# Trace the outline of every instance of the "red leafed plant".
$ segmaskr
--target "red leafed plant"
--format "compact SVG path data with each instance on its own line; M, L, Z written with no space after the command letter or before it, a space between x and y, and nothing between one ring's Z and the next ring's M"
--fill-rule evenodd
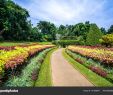
M84 64L84 61L79 58L74 59L81 64Z
M107 77L107 72L106 71L101 69L101 68L94 66L90 66L89 69L90 69L94 72L103 77Z
M16 49L15 48L15 46L0 46L0 50L6 50L7 51Z

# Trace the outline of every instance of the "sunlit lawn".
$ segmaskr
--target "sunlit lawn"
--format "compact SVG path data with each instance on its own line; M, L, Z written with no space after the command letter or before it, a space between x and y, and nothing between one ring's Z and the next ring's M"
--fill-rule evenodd
M51 42L0 42L0 46L13 46L25 44L30 44L34 43L41 44L51 44Z

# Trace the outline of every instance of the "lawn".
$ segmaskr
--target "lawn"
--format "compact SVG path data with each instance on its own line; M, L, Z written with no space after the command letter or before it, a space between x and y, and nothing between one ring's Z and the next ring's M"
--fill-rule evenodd
M30 44L35 43L43 45L47 44L51 44L51 42L0 42L0 46L13 46L26 44Z
M13 46L26 44L31 44L33 42L0 42L0 46Z

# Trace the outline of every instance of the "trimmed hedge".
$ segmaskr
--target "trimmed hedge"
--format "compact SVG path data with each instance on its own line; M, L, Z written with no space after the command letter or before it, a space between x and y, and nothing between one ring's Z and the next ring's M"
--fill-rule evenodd
M52 43L62 47L65 47L69 45L84 45L84 42L83 41L75 40L57 40L59 41L55 41Z

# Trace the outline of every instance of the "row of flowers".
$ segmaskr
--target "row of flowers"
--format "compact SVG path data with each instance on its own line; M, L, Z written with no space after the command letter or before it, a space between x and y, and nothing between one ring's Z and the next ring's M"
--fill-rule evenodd
M36 45L19 46L15 47L15 49L9 51L5 50L0 50L0 74L3 74L5 69L9 69L9 68L13 69L17 67L19 64L23 64L28 57L32 56L41 51L47 48L50 48L54 46L55 45L38 45L34 44Z
M113 63L113 52L111 50L100 48L84 47L80 46L68 46L68 49L72 51L73 52L78 53L86 57L91 58L95 60L99 60L98 61L103 63L112 65Z
M37 45L37 43L30 43L32 44L28 43L30 44L22 44L18 45L14 46L0 46L0 50L3 50L8 51L16 49L17 46L20 47L25 47Z
M104 49L105 50L113 51L113 48L112 47L108 48L104 46L79 46L79 47L82 47L82 48L90 48L90 49ZM78 45L77 45L78 46Z
M87 68L99 75L105 78L106 78L110 79L112 78L109 78L108 73L106 70L103 70L105 69L100 66L95 64L90 60L87 59L87 58L80 56L82 55L77 55L77 54L70 51L71 50L66 50L66 53L74 59L74 60L83 65Z

